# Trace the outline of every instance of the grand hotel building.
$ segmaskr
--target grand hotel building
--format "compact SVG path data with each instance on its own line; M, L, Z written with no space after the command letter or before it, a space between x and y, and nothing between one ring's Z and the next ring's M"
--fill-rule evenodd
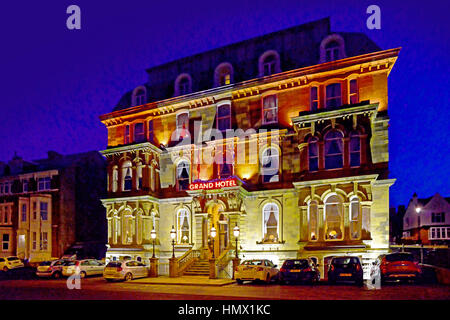
M153 254L151 231L156 231L155 249L161 275L168 272L167 264L173 249L182 269L187 270L191 262L215 256L220 277L230 276L230 259L234 255L235 243L233 228L239 226L238 251L240 259L267 258L279 265L287 258L308 257L316 259L324 276L324 267L332 256L349 254L361 257L366 264L381 253L387 252L389 243L389 189L395 180L388 177L388 76L397 58L400 49L382 50L364 34L330 31L330 22L327 18L226 46L147 69L148 81L125 94L112 112L101 116L101 120L108 130L108 148L102 152L108 160L108 197L102 201L107 210L108 232L108 260L129 257L148 260ZM217 229L217 236L211 241L211 227ZM173 248L170 232L173 228L176 232Z

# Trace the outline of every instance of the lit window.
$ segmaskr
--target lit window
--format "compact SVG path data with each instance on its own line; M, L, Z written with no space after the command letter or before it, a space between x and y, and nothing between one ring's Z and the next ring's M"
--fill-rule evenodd
M217 110L217 124L218 130L222 131L223 132L227 130L231 129L231 106L227 104L223 105L220 105Z
M358 95L357 79L353 79L349 81L349 103L352 104L356 104L359 102Z
M134 142L144 142L145 140L144 127L144 123L136 123L134 126Z
M122 173L123 179L122 190L125 191L130 191L132 188L132 166L131 161L125 161L122 167Z
M358 197L353 197L350 202L350 235L351 239L359 239L360 237L360 225L361 227L360 221L361 221L360 217L361 211L359 199Z
M325 169L335 169L343 167L343 134L339 131L333 130L328 132L325 136Z
M313 172L314 171L318 171L319 154L318 149L318 139L315 137L313 137L309 139L308 149L309 165L309 171Z
M341 91L341 84L339 83L333 83L327 86L326 87L326 108L329 108L338 107L342 105Z
M123 232L122 243L125 244L130 244L133 242L134 228L133 217L130 215L126 215L121 219L123 219L122 224L123 222Z
M262 164L261 172L263 177L263 182L279 182L279 151L275 148L267 148L262 154L261 164Z
M48 203L46 202L40 202L40 216L43 221L49 220L48 219Z
M343 239L343 207L342 202L337 195L329 196L325 202L325 240L339 240Z
M338 60L340 59L340 46L338 42L336 41L329 41L325 47L325 52L326 62L328 62Z
M263 242L279 242L279 206L274 203L267 203L263 208L263 232L264 236L263 238Z
M318 221L318 208L317 201L311 201L308 206L308 218L309 236L309 240L312 241L317 241L318 239L319 234Z
M37 234L38 233L34 232L32 234L32 249L35 250L37 249Z
M129 144L130 142L130 127L131 126L127 125L125 126L124 141L125 144Z
M266 124L277 123L278 121L278 115L277 96L275 95L271 95L263 98L263 106L262 110L263 122L262 120L263 125Z
M311 87L310 94L310 105L311 111L315 111L317 110L319 105L318 92L318 87Z
M227 85L229 84L234 80L232 79L233 75L233 68L231 64L226 62L224 62L217 66L214 73L214 77L215 86L217 87Z
M350 151L350 165L351 167L355 167L360 166L361 160L361 138L359 132L355 131L350 134L349 153Z
M9 250L10 242L10 235L8 234L3 234L2 239L2 249L3 251L7 251Z
M40 237L40 250L46 251L47 249L48 251L48 236L47 232L41 232Z
M39 178L38 181L38 191L50 190L51 188L51 178L49 177L45 177L43 178Z
M177 178L178 190L182 191L183 190L187 190L189 185L189 175L190 167L188 162L186 161L182 161L178 164L177 169Z
M190 239L190 223L189 214L188 210L184 209L179 209L177 213L177 218L176 222L177 228L177 243L181 243L185 244L189 243Z

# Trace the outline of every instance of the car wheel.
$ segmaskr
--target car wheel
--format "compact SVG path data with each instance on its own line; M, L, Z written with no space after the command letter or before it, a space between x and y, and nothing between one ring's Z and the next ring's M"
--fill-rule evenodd
M87 274L85 273L87 272L83 271L81 272L80 273L80 278L85 278Z
M55 272L52 277L55 279L57 279L61 278L61 273L59 272Z
M131 273L127 273L125 276L125 280L124 278L125 281L129 281L133 279L133 277Z
M242 283L243 285L243 280L239 279L236 279L237 284L241 285Z

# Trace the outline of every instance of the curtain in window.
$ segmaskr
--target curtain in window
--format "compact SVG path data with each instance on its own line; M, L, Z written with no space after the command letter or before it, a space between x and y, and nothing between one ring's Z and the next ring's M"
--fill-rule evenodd
M308 209L308 218L309 234L309 238L312 242L318 240L318 209L317 202L312 200L309 204Z
M355 197L351 199L350 206L350 235L351 239L359 239L361 235L361 209L359 199Z
M132 173L131 162L129 161L125 161L123 165L122 173L123 175L123 191L130 191L132 188Z
M189 185L189 164L185 161L183 161L178 164L177 169L177 178L179 189L180 190L187 190Z
M185 209L179 209L177 215L177 225L178 229L177 236L177 242L180 243L189 243L189 231L190 227L189 218L189 212Z
M278 242L279 240L278 232L279 214L279 209L277 205L273 203L270 203L265 205L263 209L264 227L264 235L263 242Z
M272 95L265 97L263 100L263 124L277 123L278 121L277 99L276 95Z
M325 240L333 240L342 239L343 237L342 223L343 219L343 206L341 201L338 196L334 195L329 197L326 201L325 206Z

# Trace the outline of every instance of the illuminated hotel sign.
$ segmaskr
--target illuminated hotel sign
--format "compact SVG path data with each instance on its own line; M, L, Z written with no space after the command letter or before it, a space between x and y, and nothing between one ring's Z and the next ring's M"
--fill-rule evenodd
M226 187L232 187L237 186L237 179L235 178L228 178L230 179L211 181L202 181L196 182L189 184L189 190L209 190L218 189Z

